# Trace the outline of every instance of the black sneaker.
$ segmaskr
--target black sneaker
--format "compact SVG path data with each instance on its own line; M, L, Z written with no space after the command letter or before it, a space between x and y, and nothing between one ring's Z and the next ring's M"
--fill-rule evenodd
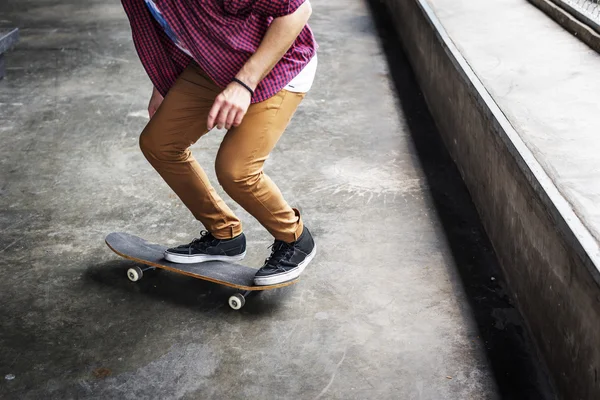
M312 237L308 229L304 228L303 232L296 242L288 243L282 241L276 240L272 247L272 252L270 257L266 260L264 265L256 274L254 280L255 285L271 285L286 282L294 279L298 277L316 254L316 246Z
M167 249L164 254L165 259L170 262L187 264L210 261L217 261L234 262L242 260L246 254L246 239L243 233L232 239L222 240L216 238L207 231L202 231L200 239L194 239L191 243L173 248Z

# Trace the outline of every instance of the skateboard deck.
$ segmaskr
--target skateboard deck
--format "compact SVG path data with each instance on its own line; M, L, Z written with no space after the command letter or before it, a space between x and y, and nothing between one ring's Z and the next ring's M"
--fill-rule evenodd
M253 280L257 269L238 264L219 261L213 261L190 264L173 263L165 260L163 254L168 247L148 242L137 236L125 233L111 233L104 239L109 248L121 257L146 265L151 269L158 268L245 291L245 294L238 294L230 297L229 305L235 309L239 309L245 303L245 298L250 292L274 289L291 285L297 282L298 278L291 281L265 286L255 286ZM142 278L144 269L137 267L128 269L128 278L134 282ZM233 298L237 298L241 305L236 308L237 304L232 304Z

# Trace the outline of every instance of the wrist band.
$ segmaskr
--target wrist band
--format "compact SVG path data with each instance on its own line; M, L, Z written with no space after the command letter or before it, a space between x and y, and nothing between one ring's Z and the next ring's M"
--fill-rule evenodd
M251 94L251 96L254 96L254 91L246 84L240 80L234 77L233 80L235 82L239 84L249 91Z

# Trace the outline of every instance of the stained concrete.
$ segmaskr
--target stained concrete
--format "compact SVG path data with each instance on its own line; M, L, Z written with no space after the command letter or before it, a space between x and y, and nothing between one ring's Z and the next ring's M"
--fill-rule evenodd
M115 256L102 242L107 233L121 229L161 243L180 243L198 234L200 227L141 156L136 139L145 123L150 86L134 53L128 25L118 2L10 0L0 4L1 18L22 27L22 41L12 53L7 77L0 85L0 254L0 398L197 399L220 398L445 399L550 398L543 372L533 356L520 316L508 301L496 260L456 170L448 158L397 44L386 45L397 56L393 81L368 8L359 0L314 0L312 23L321 45L317 82L266 166L292 205L300 206L321 250L297 285L251 298L242 310L234 312L224 304L231 290L169 273L152 274L136 284L126 280L125 269L132 264ZM247 264L258 267L267 254L271 238L252 218L229 201L244 221L249 241ZM212 132L192 149L214 180L212 163L223 132ZM394 88L404 89L400 97L394 95Z

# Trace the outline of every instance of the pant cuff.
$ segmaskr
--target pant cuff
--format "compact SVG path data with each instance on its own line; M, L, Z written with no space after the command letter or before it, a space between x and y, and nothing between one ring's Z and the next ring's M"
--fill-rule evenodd
M304 225L299 210L295 208L293 208L294 212L298 219L298 225L296 230L294 233L294 241L297 241L302 234L304 230Z
M226 240L231 239L240 235L243 231L241 224L237 224L239 225L227 227L223 229L212 232L211 230L211 234L217 239L222 240Z

